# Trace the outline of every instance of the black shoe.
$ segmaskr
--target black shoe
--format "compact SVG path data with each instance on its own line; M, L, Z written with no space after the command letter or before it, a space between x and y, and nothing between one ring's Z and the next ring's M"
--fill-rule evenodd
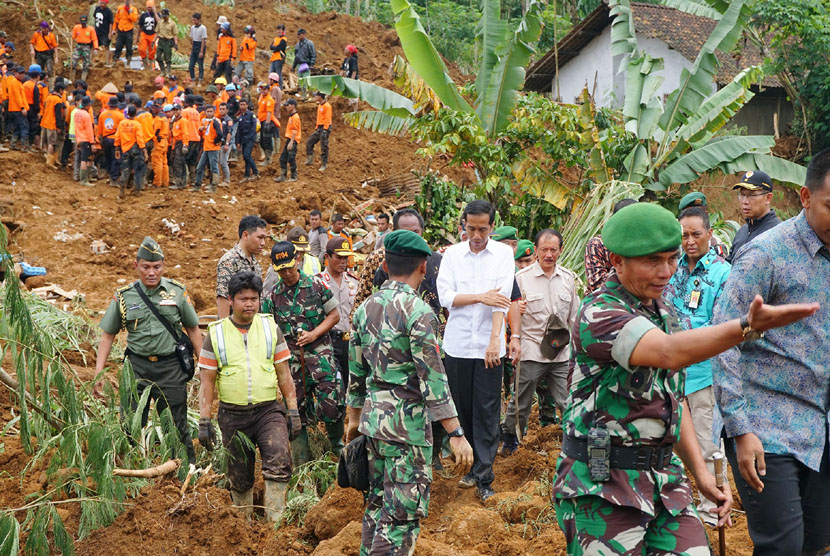
M441 461L440 457L433 457L432 462L432 466L434 471L439 472L444 470L444 467Z
M517 437L515 433L511 433L504 431L503 433L503 437L502 456L509 456L516 452L519 446L519 442Z
M496 494L490 486L478 486L478 498L483 502L485 502Z

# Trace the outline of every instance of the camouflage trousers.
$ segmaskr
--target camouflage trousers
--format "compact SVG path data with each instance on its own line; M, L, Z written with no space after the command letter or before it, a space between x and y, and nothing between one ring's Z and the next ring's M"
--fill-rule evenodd
M427 517L432 473L432 446L415 446L402 443L395 443L369 438L368 451L370 487L363 519L360 556L392 556L411 555L414 551L420 527L419 519Z
M304 352L305 370L304 374L300 362L300 353L298 348L291 346L292 356L289 364L296 391L298 404L303 425L320 421L327 423L333 423L339 421L344 416L345 404L345 396L342 381L337 375L332 347L325 344L313 350L306 348Z
M78 62L81 62L81 67L84 71L89 68L91 61L91 44L76 44L72 54L72 68L78 68Z
M683 509L678 515L673 516L658 502L653 516L632 507L614 505L601 497L585 495L574 498L554 500L557 520L566 537L568 554L573 556L592 555L638 555L659 556L663 555L686 556L707 556L711 554L704 528L692 504Z

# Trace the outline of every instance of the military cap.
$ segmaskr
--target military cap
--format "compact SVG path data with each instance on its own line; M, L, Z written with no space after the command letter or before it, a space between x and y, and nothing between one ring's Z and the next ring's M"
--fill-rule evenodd
M684 196L681 200L679 205L678 210L681 211L689 207L707 207L707 200L705 195L701 192L693 192Z
M752 191L757 191L762 190L766 192L772 192L773 188L772 181L769 175L761 171L746 171L742 177L741 181L733 186L733 191L740 188Z
M136 258L146 260L152 262L163 260L164 256L162 249L156 241L149 236L146 236L139 247Z
M494 231L492 235L492 239L496 241L511 240L518 240L517 235L518 230L514 227L510 226L501 226Z
M336 254L340 256L352 256L357 254L353 252L348 240L342 237L336 236L328 240L326 247L326 252L330 254Z
M297 251L303 252L307 252L310 250L308 236L302 227L297 226L291 229L286 236L286 240L292 243Z
M514 260L533 255L535 251L533 243L531 241L524 239L518 241L516 253L514 257Z
M296 250L293 244L289 241L279 241L271 248L271 256L272 266L275 271L291 268L296 265L295 256L296 258Z
M626 257L635 257L674 250L678 249L681 243L681 227L675 216L671 212L656 204L642 202L627 206L610 217L602 229L602 240L605 246L610 252Z
M430 247L422 237L416 233L409 230L398 229L385 235L383 241L385 252L403 256L426 258L432 254Z

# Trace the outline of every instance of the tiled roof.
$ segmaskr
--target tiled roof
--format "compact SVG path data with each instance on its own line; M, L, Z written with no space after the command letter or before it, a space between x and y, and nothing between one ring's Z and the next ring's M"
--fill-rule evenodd
M716 25L716 21L705 17L691 15L673 8L657 5L631 2L637 36L660 39L692 63ZM576 56L595 37L601 34L611 22L608 5L604 2L559 42L558 55L560 68ZM762 64L762 56L756 46L739 41L735 52L728 54L716 51L719 62L717 81L721 84L729 83L743 68ZM553 48L528 69L525 89L548 92L555 70L555 56ZM766 76L762 85L769 87L781 87L780 82L773 76Z

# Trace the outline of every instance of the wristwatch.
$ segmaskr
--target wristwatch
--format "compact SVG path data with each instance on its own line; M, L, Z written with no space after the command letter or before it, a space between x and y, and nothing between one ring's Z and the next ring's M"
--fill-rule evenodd
M750 325L747 312L740 320L740 324L742 331L744 341L755 341L760 339L763 337L764 333L755 329L753 329Z
M454 430L448 433L449 438L450 437L460 437L464 436L464 432L462 427L460 426Z

